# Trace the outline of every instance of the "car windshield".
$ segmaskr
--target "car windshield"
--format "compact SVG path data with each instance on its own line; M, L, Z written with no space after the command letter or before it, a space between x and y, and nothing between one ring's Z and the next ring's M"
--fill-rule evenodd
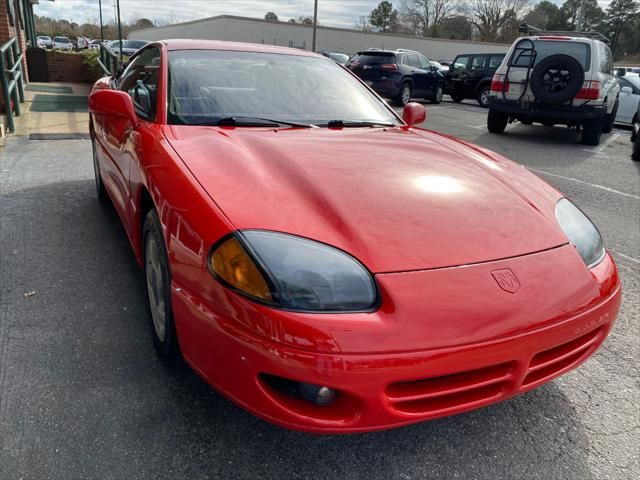
M564 54L575 58L581 65L586 72L590 69L590 46L586 43L582 42L539 40L532 40L535 47L536 55L534 66L544 59L555 54ZM531 47L531 41L527 39L519 42L515 49L511 58L512 66L521 67L528 67L531 50L527 50Z
M214 125L221 120L237 118L278 121L304 124L325 125L333 121L341 121L345 123L368 122L372 124L399 124L398 119L381 100L374 96L354 77L333 61L324 57L311 57L298 55L212 50L180 50L169 52L170 93L169 110L169 122L176 124L203 124Z
M70 42L69 38L65 37L55 37L54 40L55 42L60 43L70 43Z

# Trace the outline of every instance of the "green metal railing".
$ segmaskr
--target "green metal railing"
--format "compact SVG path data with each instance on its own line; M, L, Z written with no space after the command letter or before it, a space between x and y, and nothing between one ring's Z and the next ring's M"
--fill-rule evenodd
M18 44L15 36L0 47L0 79L5 107L5 111L7 119L7 130L13 133L15 132L14 111L15 109L15 116L20 116L20 103L24 103L24 95L22 61L23 55L19 51Z
M98 61L100 66L106 75L114 76L119 71L120 65L120 60L119 56L110 49L104 45L100 43L100 53Z

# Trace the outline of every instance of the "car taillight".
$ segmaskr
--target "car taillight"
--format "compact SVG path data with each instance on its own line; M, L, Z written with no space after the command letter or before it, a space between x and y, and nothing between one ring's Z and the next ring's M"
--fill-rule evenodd
M398 68L397 64L382 64L381 63L380 68L387 70L398 70Z
M495 74L492 80L491 87L491 91L501 93L509 90L509 81L506 75L500 74Z
M585 81L582 87L576 95L575 99L586 100L596 100L599 98L600 90L600 81Z

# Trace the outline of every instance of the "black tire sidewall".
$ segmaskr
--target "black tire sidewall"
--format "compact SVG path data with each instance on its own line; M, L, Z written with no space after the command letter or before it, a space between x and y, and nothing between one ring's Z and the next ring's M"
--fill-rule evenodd
M92 147L92 159L94 170L94 181L96 189L96 194L99 200L104 201L108 200L108 196L102 179L101 172L97 155L96 141L94 136L91 141Z
M509 117L507 113L495 111L490 109L487 116L487 126L488 130L492 133L503 133L505 129L509 119Z
M578 61L569 55L561 54L554 54L544 59L533 69L530 79L530 86L536 100L544 104L557 105L564 103L574 98L584 83L584 70ZM569 73L570 80L566 88L558 92L553 93L547 92L542 84L542 79L547 69L561 64Z
M480 89L477 96L477 100L480 105L484 108L488 108L490 103L488 99L487 104L483 104L481 99L484 92L486 91L490 92L490 87L488 86L484 86L484 87Z
M401 87L398 95L394 100L397 106L404 107L408 103L411 101L411 94L412 90L411 86L409 82L404 82ZM406 102L404 102L403 97L403 93L406 87L407 88L408 88L410 93L409 94L409 100Z
M433 97L429 99L432 104L439 104L441 101L444 94L443 88L440 84L438 86L435 93Z
M156 351L163 359L172 360L176 357L178 350L177 338L174 321L171 299L171 275L168 263L168 257L166 248L159 219L155 210L151 209L147 214L143 226L142 241L144 260L144 277L145 295L148 312L149 323L154 347ZM146 259L146 244L148 235L152 236L157 245L159 254L161 267L163 278L163 292L165 303L165 336L164 340L160 340L157 335L153 322L149 300L149 295L146 277L147 262Z
M580 143L586 145L595 146L599 144L602 133L604 128L605 116L600 116L600 117L592 119L583 123L580 138Z

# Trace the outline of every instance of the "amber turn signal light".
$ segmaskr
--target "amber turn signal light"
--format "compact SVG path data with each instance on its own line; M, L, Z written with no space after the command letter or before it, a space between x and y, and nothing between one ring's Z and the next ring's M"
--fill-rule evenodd
M214 274L232 287L248 295L268 302L272 302L272 295L269 286L251 258L236 238L232 236L216 247L209 259L211 268Z

